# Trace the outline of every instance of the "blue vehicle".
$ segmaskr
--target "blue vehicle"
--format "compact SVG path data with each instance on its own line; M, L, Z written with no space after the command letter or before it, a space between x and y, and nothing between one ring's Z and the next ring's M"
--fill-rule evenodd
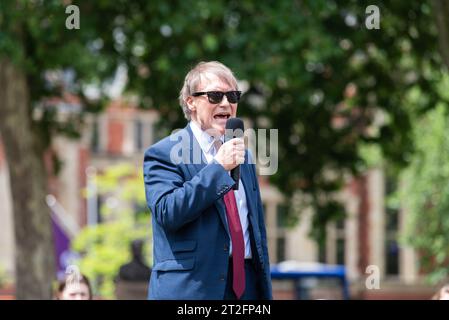
M349 298L349 290L345 267L341 265L332 265L317 263L302 263L295 261L285 261L271 266L271 274L272 280L286 280L293 281L295 287L296 299L301 300L305 300L314 299L311 293L313 289L319 287L321 282L325 280L328 282L333 282L340 294L341 299L348 300Z

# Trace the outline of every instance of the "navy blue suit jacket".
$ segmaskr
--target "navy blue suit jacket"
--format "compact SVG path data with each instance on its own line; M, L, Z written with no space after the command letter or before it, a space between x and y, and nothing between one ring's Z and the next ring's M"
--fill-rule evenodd
M234 182L226 170L218 163L207 163L189 125L187 127L153 145L146 151L144 159L144 177L147 203L152 213L153 243L153 264L148 299L204 299L219 300L224 298L226 276L229 268L229 246L230 240L223 197L233 186ZM252 255L256 263L261 299L272 299L272 294L269 261L262 203L254 164L248 163L248 152L246 152L245 163L241 165L241 178L246 194L251 235Z

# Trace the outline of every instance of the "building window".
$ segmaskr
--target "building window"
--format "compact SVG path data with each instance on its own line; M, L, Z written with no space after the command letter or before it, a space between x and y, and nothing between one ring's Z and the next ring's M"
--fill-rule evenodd
M386 275L399 275L399 247L397 239L398 235L398 223L399 215L398 210L392 209L387 209L386 238L385 242L386 264Z
M386 221L385 226L385 272L387 276L399 276L399 246L398 241L399 219L399 211L398 207L394 205L394 202L392 196L396 191L397 187L397 182L396 178L392 175L387 173L386 178L386 184L385 188L386 196L386 206L385 210L386 214L385 221Z
M98 119L96 119L93 121L92 128L92 134L91 145L91 149L93 153L98 153L100 150L99 131L99 124Z
M286 238L287 220L288 210L287 206L278 203L276 213L276 261L278 262L286 260Z
M340 218L334 222L331 222L327 228L326 226L326 232L322 241L322 243L318 243L319 247L318 256L318 261L322 263L332 264L345 265L346 261L345 257L346 255L346 243L345 224L346 220L344 218Z
M285 249L286 241L285 236L283 237L277 237L276 246L276 250L277 256L276 258L277 262L285 261L286 259L286 247Z
M134 121L134 132L135 150L141 151L144 147L143 142L143 124L141 120L137 119L135 120Z
M318 262L322 263L326 263L327 251L326 239L322 240L324 241L319 241L318 244Z
M345 265L345 251L346 253L345 247L346 243L345 236L345 219L339 219L336 223L336 263L340 265Z
M97 212L95 224L100 224L104 222L103 211L103 207L105 204L106 200L104 195L98 195L97 200L97 206L98 210Z
M345 239L337 239L337 250L336 263L339 265L344 265L345 263Z
M276 216L277 228L281 229L285 229L287 226L287 217L288 213L287 208L285 205L279 204L277 206L277 214Z

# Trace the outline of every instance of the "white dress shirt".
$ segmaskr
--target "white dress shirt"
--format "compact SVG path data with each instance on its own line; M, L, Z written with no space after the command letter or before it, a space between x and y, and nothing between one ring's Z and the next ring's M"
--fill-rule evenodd
M242 228L245 246L245 259L251 258L250 233L249 228L248 213L248 209L246 199L246 195L241 178L239 181L239 189L234 191L235 196L241 224ZM190 126L195 137L199 144L206 159L208 163L211 163L216 153L214 145L214 138L201 129L199 125L191 120ZM230 256L232 253L232 241L230 241ZM223 135L221 138L222 142L224 138Z

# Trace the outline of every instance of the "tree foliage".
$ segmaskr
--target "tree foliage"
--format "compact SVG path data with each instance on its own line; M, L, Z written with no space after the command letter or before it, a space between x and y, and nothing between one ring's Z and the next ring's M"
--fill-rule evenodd
M449 227L449 164L447 160L449 153L449 117L447 105L441 103L437 108L418 121L414 131L416 150L412 163L403 174L403 187L400 199L408 218L403 240L417 249L420 255L421 267L430 274L430 280L434 283L447 279L449 272L448 268L449 256L449 237L448 233Z

